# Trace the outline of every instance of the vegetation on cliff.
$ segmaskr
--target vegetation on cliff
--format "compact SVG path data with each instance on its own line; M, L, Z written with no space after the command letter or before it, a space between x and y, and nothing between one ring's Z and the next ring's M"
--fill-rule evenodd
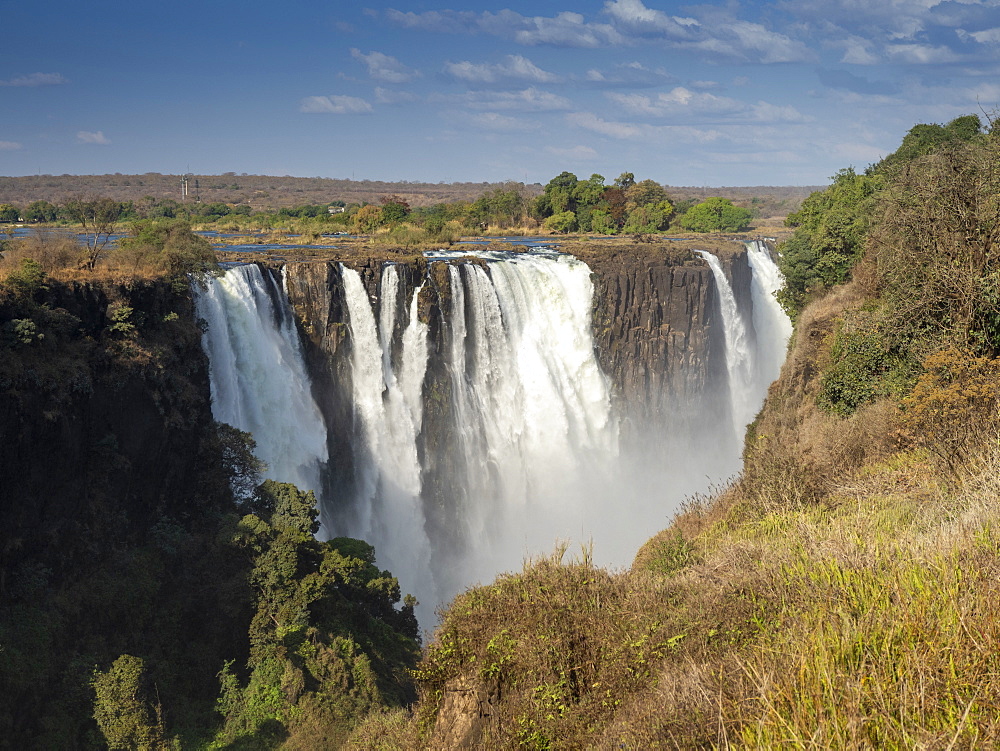
M412 713L372 715L353 736L357 747L505 748L874 747L991 747L1000 743L997 697L1000 546L996 509L1000 456L996 272L1000 209L1000 137L960 122L962 136L907 150L905 158L888 158L869 176L843 171L828 194L815 197L800 218L817 244L792 259L804 278L828 279L793 298L798 322L788 362L747 437L742 476L713 496L691 500L669 528L649 541L626 573L594 569L586 552L574 561L557 555L460 596L451 604L416 673L421 697ZM910 133L937 134L951 126L920 126Z
M316 541L314 498L290 486L261 482L250 437L211 418L207 366L188 287L166 279L117 281L86 271L87 282L59 281L45 273L46 258L16 245L0 279L0 654L0 746L12 748L270 748L280 741L290 747L312 748L333 745L370 709L401 706L411 699L410 669L419 652L411 601L400 607L397 580L374 565L374 550L356 540ZM162 226L134 235L143 255L203 260L186 227Z

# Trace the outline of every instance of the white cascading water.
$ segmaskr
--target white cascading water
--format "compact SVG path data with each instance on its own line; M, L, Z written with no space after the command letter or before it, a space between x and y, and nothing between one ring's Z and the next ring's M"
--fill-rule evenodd
M760 406L755 400L754 395L757 390L755 382L755 363L749 335L729 280L726 276L717 257L708 251L695 251L710 265L719 295L724 328L730 400L730 407L737 445L741 445L746 426L750 423Z
M782 366L786 358L788 342L792 333L792 323L775 296L784 287L785 281L766 244L762 241L747 242L748 261L753 274L751 289L753 308L753 324L757 334L756 378L757 390L752 396L758 408L766 396L769 385L778 378Z
M320 472L327 459L327 433L323 418L313 398L293 313L284 290L270 275L265 276L257 265L242 265L227 270L224 275L193 285L196 315L207 323L202 342L209 359L213 417L217 420L253 434L256 444L256 456L268 465L265 476L278 481L293 483L301 489L321 492Z
M398 359L401 364L399 376L393 371L393 333L395 328L399 278L396 266L389 264L384 267L380 285L381 299L378 327L368 294L357 271L341 266L351 342L353 400L364 444L360 472L359 495L353 506L359 512L347 532L375 544L379 563L397 575L403 591L417 593L425 604L437 603L438 595L430 564L430 542L427 535L421 497L421 469L417 452L417 439L422 419L422 386L427 360L427 327L419 321L416 313L419 287L414 293Z
M617 454L617 424L612 413L609 385L596 360L590 320L592 289L589 267L571 256L531 253L512 255L487 253L488 269L476 264L453 265L449 268L452 303L449 368L454 384L453 405L464 472L461 520L470 550L475 551L455 577L444 571L443 590L449 596L472 581L492 579L496 572L518 567L525 557L547 552L558 538L585 541L598 531L594 526L612 507L607 492L611 469Z
M681 499L731 472L738 457L667 457L655 467L619 450L618 424L607 381L596 360L591 328L592 288L589 267L569 255L534 251L526 253L481 253L479 263L456 263L450 253L429 254L431 263L449 262L450 312L444 321L443 368L451 382L448 417L454 456L435 457L456 497L426 498L420 456L429 352L428 327L417 318L418 287L406 307L399 294L405 287L394 264L384 265L376 306L356 271L341 266L351 345L351 387L356 433L353 504L334 512L322 533L358 536L375 545L379 563L399 578L402 590L418 595L420 624L431 627L434 608L468 586L492 580L498 572L518 568L525 557L547 554L559 538L582 544L593 538L597 563L625 566L652 531L665 527ZM211 361L214 417L253 433L270 477L319 491L320 467L327 458L326 428L314 401L287 297L274 279L253 265L234 268L195 293L198 315L209 323L203 343ZM753 321L740 317L733 291L714 255L703 253L715 276L722 307L734 432L739 441L782 363L791 325L773 296L782 279L764 245L747 246L752 271Z

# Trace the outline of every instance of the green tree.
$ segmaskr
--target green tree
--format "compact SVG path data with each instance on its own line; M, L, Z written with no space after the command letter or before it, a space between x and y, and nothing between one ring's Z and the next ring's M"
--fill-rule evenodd
M406 220L410 213L410 208L409 203L397 195L387 195L380 198L382 214L382 222L385 224L398 224Z
M39 200L33 202L26 207L23 217L25 221L30 223L51 222L55 222L58 216L58 211L57 207L45 200Z
M119 657L106 672L96 672L92 684L95 695L94 708L94 718L110 749L133 751L159 751L171 748L166 737L160 706L152 703L143 661L139 658L127 654Z
M156 270L172 276L193 273L203 273L217 269L214 251L206 239L194 233L189 223L181 219L160 219L156 220L142 220L132 223L127 237L122 238L119 249L113 254L129 266L133 274L144 264L152 265Z
M711 232L715 231L732 232L748 229L753 213L747 209L733 205L730 200L719 197L711 197L689 209L680 219L681 226L690 231L697 232Z
M840 171L833 177L831 187L812 193L803 203L801 209L787 217L785 225L796 228L795 234L780 246L781 259L779 264L786 280L786 286L779 294L779 299L793 317L811 297L834 285L846 281L862 253L871 211L872 198L883 183L881 176L858 175L851 167Z
M573 231L576 227L576 216L574 212L570 211L565 211L553 215L547 218L544 223L545 228L555 232L566 233Z
M20 217L20 212L16 206L6 203L0 204L0 222L17 222Z

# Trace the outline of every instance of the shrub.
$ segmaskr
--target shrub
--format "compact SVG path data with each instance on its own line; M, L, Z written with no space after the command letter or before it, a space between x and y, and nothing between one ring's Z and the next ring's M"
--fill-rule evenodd
M1000 359L977 357L966 351L950 348L930 355L923 363L924 369L912 391L903 401L905 412L905 425L912 430L917 443L929 449L952 474L986 444L996 444L1000 427Z

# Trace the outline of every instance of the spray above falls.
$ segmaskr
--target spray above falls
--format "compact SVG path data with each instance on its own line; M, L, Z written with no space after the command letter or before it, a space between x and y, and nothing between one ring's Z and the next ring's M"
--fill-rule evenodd
M534 251L525 253L433 254L420 264L371 264L357 270L340 264L298 264L289 271L289 286L311 356L304 358L282 286L256 266L235 268L198 294L199 315L209 322L204 344L211 360L217 418L253 432L272 476L319 491L325 534L362 537L375 546L379 559L423 604L417 615L430 627L432 608L470 585L492 580L499 571L519 568L526 557L548 554L558 539L593 544L597 563L626 566L641 543L665 525L683 498L732 473L739 456L735 430L707 417L693 437L690 403L659 408L642 431L626 423L622 393L595 347L595 278L586 263L565 254ZM664 281L652 311L672 304L665 298L688 285L686 308L652 313L647 326L651 344L635 344L635 352L659 352L700 342L719 354L692 353L677 361L721 372L687 380L703 390L697 404L727 404L733 427L752 418L783 356L787 337L772 295L777 272L765 246L754 247L746 255L752 274L750 288L734 291L714 256L706 255L712 274L681 265L673 280ZM267 458L264 447L283 444L296 458ZM680 330L685 315L697 316L702 337ZM261 345L273 335L286 342L282 354ZM247 419L267 403L278 416ZM690 284L712 285L695 294ZM641 379L643 364L629 372ZM263 359L253 367L239 360Z

